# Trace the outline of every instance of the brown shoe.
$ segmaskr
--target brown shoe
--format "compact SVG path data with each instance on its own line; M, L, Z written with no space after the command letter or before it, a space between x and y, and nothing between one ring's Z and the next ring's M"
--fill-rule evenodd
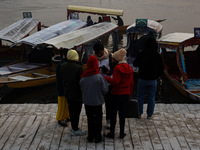
M153 115L149 116L147 116L147 119L152 119L153 117Z

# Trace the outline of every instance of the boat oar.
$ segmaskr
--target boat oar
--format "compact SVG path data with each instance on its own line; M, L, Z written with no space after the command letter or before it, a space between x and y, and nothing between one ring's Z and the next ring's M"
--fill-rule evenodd
M167 19L162 19L160 20L155 20L155 21L160 23L161 22L165 21Z

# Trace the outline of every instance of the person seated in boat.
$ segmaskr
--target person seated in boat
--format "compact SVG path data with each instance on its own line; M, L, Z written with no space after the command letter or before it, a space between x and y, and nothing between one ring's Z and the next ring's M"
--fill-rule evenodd
M103 20L101 16L99 17L98 18L98 23L103 22Z
M79 14L76 12L70 14L70 19L79 19Z
M103 21L102 17L98 17L98 22L94 22L94 24L95 24L103 22Z
M117 25L119 26L123 26L124 24L124 23L121 17L119 16L116 17L118 18L112 17L116 22L117 20Z
M87 25L88 26L94 25L93 24L93 20L92 22L91 16L88 16L87 19L87 23L86 21Z

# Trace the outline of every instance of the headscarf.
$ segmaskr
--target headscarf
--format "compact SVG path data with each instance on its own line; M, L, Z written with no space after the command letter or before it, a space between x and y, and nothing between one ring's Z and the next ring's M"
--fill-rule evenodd
M124 61L125 57L126 57L126 53L127 53L125 49L123 48L120 49L113 54L112 57L113 58L118 61L120 61L118 62Z
M87 63L87 69L82 73L81 78L88 76L95 75L96 74L100 74L99 70L99 66L97 58L95 56L91 55L88 60Z
M77 61L78 63L79 59L79 56L76 50L70 49L67 53L67 58L68 60Z

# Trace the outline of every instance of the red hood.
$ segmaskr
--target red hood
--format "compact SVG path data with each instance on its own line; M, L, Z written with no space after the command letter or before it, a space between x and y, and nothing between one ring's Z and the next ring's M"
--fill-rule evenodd
M97 58L95 56L91 55L88 60L87 63L87 69L82 73L81 78L83 77L90 76L96 74L100 74L99 70L99 66Z

